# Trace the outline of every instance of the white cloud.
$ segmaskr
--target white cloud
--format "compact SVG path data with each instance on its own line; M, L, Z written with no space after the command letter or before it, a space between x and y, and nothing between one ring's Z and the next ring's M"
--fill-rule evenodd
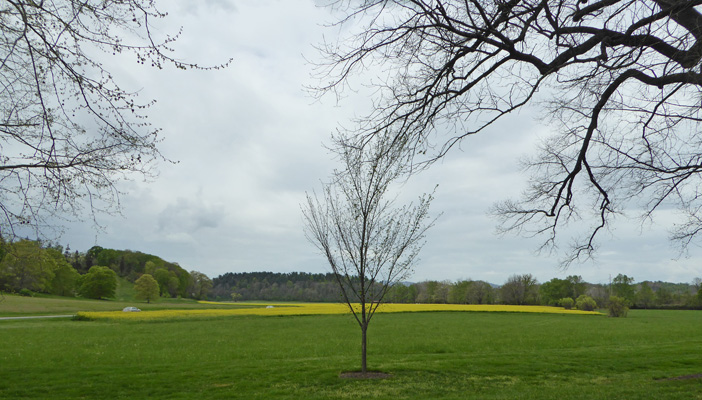
M227 69L208 71L161 70L140 66L129 57L108 60L118 79L131 89L140 90L143 99L156 98L157 104L149 111L151 123L163 129L165 139L161 147L165 155L179 163L161 163L159 179L152 183L130 182L123 185L126 195L122 198L125 218L101 217L107 231L96 236L88 224L72 224L61 242L84 252L92 245L149 252L212 276L231 271L325 271L325 261L304 238L300 208L305 192L316 188L335 165L321 145L340 124L348 125L352 116L361 114L370 105L364 93L351 94L338 105L329 97L317 102L304 94L304 85L310 83L311 67L304 57L317 57L312 45L335 33L320 26L331 19L327 9L316 7L314 1L256 0L239 1L213 0L201 2L170 0L159 6L170 15L158 24L160 33L173 32L183 25L183 35L174 46L180 59L213 66L234 59ZM701 275L698 252L688 259L672 260L676 254L665 241L665 228L639 234L636 225L623 221L615 226L615 236L604 242L598 260L560 272L556 257L533 254L539 241L493 235L495 222L485 214L494 202L520 195L526 177L518 171L516 158L532 150L537 139L548 131L525 111L464 142L441 162L405 185L402 200L411 200L439 185L431 212L445 212L430 232L413 280L476 278L499 284L514 273L532 273L541 281L576 273L593 282L603 282L620 272L641 279L687 281Z

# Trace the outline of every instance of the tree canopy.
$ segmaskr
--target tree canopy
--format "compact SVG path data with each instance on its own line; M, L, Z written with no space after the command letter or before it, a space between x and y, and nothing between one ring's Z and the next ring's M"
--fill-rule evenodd
M94 299L98 299L114 297L117 286L117 275L111 268L104 266L93 266L87 273L79 278L79 285L78 292L81 296Z
M136 293L137 298L145 300L149 303L154 300L158 299L160 294L159 285L155 278L149 274L144 274L134 282L134 286Z

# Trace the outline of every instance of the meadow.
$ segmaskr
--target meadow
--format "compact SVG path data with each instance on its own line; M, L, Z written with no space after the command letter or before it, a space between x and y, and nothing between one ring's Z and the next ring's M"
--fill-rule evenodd
M32 316L37 315L73 315L80 311L89 310L94 312L101 311L116 311L128 306L137 306L143 310L194 309L231 309L233 305L215 304L203 304L191 299L162 299L157 302L149 304L143 303L137 303L133 300L117 300L111 301L61 297L46 295L38 295L34 297L23 297L12 295L4 295L0 304L0 317Z
M100 320L74 321L68 319L0 321L0 398L105 399L126 398L173 399L359 399L702 399L702 311L631 311L628 318L618 319L598 315L474 312L434 312L377 314L369 330L369 368L393 374L388 380L353 380L339 378L341 372L357 369L360 359L360 336L358 326L350 315L263 316L245 315L212 318L145 321Z

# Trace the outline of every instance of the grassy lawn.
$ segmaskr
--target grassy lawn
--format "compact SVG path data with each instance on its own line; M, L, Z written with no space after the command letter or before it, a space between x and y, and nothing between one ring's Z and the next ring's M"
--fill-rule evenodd
M150 304L140 300L97 300L40 295L33 297L25 297L5 294L0 302L0 317L26 316L33 315L63 315L74 314L79 311L116 311L128 306L135 306L143 310L180 309L198 309L229 308L236 307L236 305L211 305L201 304L191 299L161 299Z
M601 316L453 312L378 314L369 330L369 367L394 374L391 379L362 381L339 379L339 373L359 367L360 336L358 327L349 315L292 316L280 317L240 316L199 321L137 322L92 322L59 320L0 321L0 398L34 398L269 399L344 399L363 398L394 399L702 399L702 379L664 380L669 378L702 373L702 311L632 311L627 319L614 319Z

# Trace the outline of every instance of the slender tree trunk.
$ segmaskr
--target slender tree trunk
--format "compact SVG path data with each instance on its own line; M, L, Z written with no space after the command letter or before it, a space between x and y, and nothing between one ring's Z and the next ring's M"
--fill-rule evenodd
M367 321L363 321L361 328L362 332L362 343L361 368L361 372L366 374L367 370L367 358L366 353L367 355L366 349L367 351Z
M365 273L362 268L360 276L361 294L360 306L361 304L361 320L362 342L361 346L362 350L361 361L361 372L365 374L367 371L367 336L368 320L368 316L366 308L366 298L367 294L365 284ZM365 230L365 223L364 228Z

